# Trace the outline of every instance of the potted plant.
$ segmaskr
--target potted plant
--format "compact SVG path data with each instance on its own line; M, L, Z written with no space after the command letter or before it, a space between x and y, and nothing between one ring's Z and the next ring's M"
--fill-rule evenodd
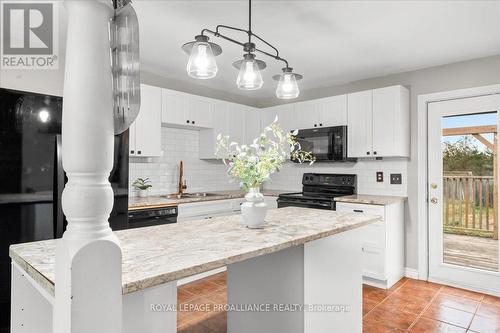
M141 197L147 197L148 193L148 189L152 187L149 178L138 178L134 181L133 186L138 192L138 196Z
M265 181L269 180L271 174L280 170L285 161L290 157L300 163L309 162L310 164L314 163L315 159L312 153L303 151L299 143L295 138L297 131L290 133L285 133L278 124L278 118L276 117L272 124L266 127L261 135L253 140L253 143L249 145L241 145L236 142L231 142L229 136L222 136L220 133L217 138L217 152L222 152L224 157L223 162L228 168L228 175L233 179L239 181L241 188L248 192L245 196L246 202L243 203L241 207L244 225L250 228L259 228L264 226L267 209L267 205L264 201L263 195L260 191L260 187Z

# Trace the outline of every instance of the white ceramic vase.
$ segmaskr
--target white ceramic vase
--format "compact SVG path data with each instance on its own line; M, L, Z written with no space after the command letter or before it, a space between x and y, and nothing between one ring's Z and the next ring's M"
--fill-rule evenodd
M243 225L249 228L262 228L265 224L265 218L267 211L267 205L264 200L264 197L259 188L250 188L248 192L245 196L246 201L241 206L241 210L243 218Z
M148 196L148 191L147 189L143 190L140 190L139 188L138 192L138 196L142 198L144 198Z

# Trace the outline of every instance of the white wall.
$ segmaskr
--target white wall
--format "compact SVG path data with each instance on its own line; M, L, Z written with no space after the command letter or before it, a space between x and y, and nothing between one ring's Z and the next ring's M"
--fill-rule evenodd
M199 131L162 127L162 146L163 156L156 158L146 158L130 157L129 171L130 193L133 197L136 193L131 185L137 177L143 178L147 177L151 180L153 187L149 192L153 194L167 194L176 193L178 189L179 163L182 159L184 163L184 178L187 182L187 192L200 192L220 190L236 190L239 188L237 183L231 183L226 173L226 168L221 161L209 161L201 160L198 158L199 144Z
M264 188L271 189L280 189L290 191L301 191L302 174L311 172L318 173L357 174L358 186L357 192L361 194L372 194L402 196L407 196L407 159L385 159L380 161L372 160L362 161L355 163L317 163L312 166L305 164L286 163L279 173L272 175L271 180L265 184ZM390 173L402 173L402 185L390 185ZM384 171L384 181L380 183L376 182L376 172Z

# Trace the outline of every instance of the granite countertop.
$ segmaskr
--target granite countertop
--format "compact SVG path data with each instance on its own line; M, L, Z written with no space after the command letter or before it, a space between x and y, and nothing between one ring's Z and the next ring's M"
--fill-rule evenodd
M152 208L158 208L172 206L176 206L182 204L197 202L243 198L246 192L239 190L234 190L232 191L207 191L207 193L216 194L204 197L176 198L169 198L166 196L150 196L145 198L137 197L129 197L129 210L134 210ZM275 190L263 190L262 193L267 196L278 196L282 193L289 192L291 191Z
M377 221L378 217L355 213L342 213L333 211L294 207L287 207L269 211L266 219L268 223L264 229L249 229L240 225L241 215L224 216L211 219L126 230L116 232L122 247L122 287L123 295L221 267L255 257L271 253L362 226ZM50 294L54 296L55 254L56 240L11 245L9 252L10 257L19 265Z
M356 203L364 204L381 205L387 205L395 203L407 201L407 197L397 196L370 195L356 194L354 195L335 197L335 201L339 202Z

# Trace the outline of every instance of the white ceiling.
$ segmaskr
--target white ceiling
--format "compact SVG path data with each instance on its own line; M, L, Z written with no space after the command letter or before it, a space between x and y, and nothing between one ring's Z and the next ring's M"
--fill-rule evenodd
M500 54L500 1L296 1L259 1L253 1L253 31L278 47L281 56L287 59L296 72L304 75L304 80L300 82L300 89L306 90L346 83L358 80L471 59ZM264 86L260 91L239 91L235 84L237 72L232 66L232 62L241 58L243 51L239 46L214 37L210 39L223 47L223 53L216 58L219 70L216 78L209 80L194 80L185 73L187 57L179 47L184 43L190 41L204 28L214 29L217 24L231 25L243 28L247 27L247 1L234 0L218 1L205 1L135 0L134 5L139 17L142 66L146 70L167 78L205 86L234 94L238 94L259 99L273 96L276 84L270 77L279 72L283 64L259 54L258 59L265 60L269 67L263 72ZM245 42L246 35L229 31L228 35Z

